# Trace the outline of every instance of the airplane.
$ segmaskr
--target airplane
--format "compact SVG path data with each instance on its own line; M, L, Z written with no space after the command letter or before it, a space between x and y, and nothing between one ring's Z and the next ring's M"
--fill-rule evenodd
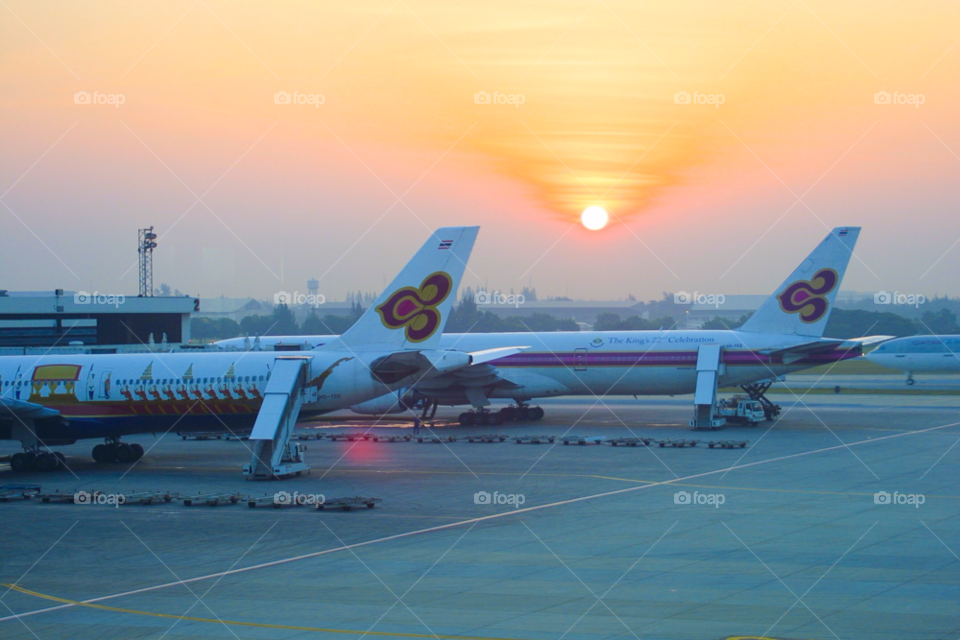
M216 352L142 354L0 356L0 439L19 440L25 451L11 456L12 470L51 470L64 466L64 455L49 451L50 446L72 444L81 439L106 439L92 449L96 462L133 462L145 454L141 444L121 442L121 437L134 434L178 430L232 431L252 428L268 394L271 373L288 367L287 356L269 352L226 353ZM350 330L302 358L292 366L302 374L303 401L300 416L317 415L365 402L398 388L406 388L432 376L480 365L487 360L519 351L497 349L476 354L439 346L440 338L478 232L479 227L450 227L436 230L384 292Z
M894 339L884 343L865 356L868 360L884 367L907 372L906 381L907 386L915 384L913 373L960 372L960 335L918 335Z
M461 424L498 424L507 419L541 419L544 409L527 405L531 399L560 396L651 395L678 395L694 393L698 383L698 358L704 345L719 345L722 351L718 369L720 386L740 386L754 399L763 402L768 420L775 414L775 406L763 395L775 379L782 375L859 356L864 345L887 339L883 337L837 340L822 337L861 228L839 227L832 230L806 259L739 329L733 330L666 330L654 331L491 333L445 334L439 344L467 349L488 349L517 344L531 345L524 351L488 362L483 366L437 376L350 408L360 414L398 413L414 406L422 406L426 418L428 408L435 414L438 405L471 405L475 408L460 415ZM221 340L214 344L223 349L321 348L336 336L278 336ZM516 404L496 412L487 412L490 399L511 399Z

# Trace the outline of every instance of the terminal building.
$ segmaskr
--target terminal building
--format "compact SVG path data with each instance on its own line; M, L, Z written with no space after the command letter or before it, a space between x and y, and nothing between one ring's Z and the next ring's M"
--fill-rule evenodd
M141 347L155 343L181 344L190 341L190 316L199 309L200 299L191 297L153 296L146 297L96 294L58 290L47 292L10 292L0 289L0 353L25 353L27 348L56 348L73 347L88 351L106 351L123 350L124 346Z

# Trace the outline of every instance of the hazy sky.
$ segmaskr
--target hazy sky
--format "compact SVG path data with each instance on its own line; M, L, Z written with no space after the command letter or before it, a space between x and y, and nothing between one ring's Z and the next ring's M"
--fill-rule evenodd
M460 223L483 226L464 284L508 288L532 284L543 294L599 299L682 290L731 294L770 292L836 224L865 227L843 289L958 294L960 163L960 6L955 2L629 2L602 0L536 2L385 0L342 3L270 1L59 2L4 0L0 20L0 288L136 292L136 228L153 224L162 238L155 256L155 278L192 294L266 297L279 290L303 290L308 277L321 278L320 292L336 300L349 290L380 290L435 227ZM594 233L577 224L581 210L596 203L611 211L611 225ZM76 93L85 92L107 104L76 104Z

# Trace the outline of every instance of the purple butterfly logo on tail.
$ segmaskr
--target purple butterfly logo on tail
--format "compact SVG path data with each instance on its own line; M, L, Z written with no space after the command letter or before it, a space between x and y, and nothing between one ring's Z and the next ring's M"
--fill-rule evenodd
M387 300L376 308L384 326L391 329L404 328L406 337L410 342L422 342L434 334L440 326L441 315L437 308L451 293L453 286L452 276L444 272L435 272L424 279L419 287L403 287L389 296Z
M829 304L825 296L837 286L839 279L837 272L832 269L824 268L815 273L811 280L799 280L790 284L782 293L777 296L783 311L790 314L799 313L801 320L805 323L814 323L823 318L829 308Z

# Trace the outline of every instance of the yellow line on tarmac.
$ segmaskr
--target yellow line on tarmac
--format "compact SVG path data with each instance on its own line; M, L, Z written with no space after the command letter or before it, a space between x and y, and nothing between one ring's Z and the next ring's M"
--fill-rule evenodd
M114 607L71 600L29 590L13 584L0 584L0 585L24 594L47 600L84 607L113 612L153 617L208 623L249 627L329 633L398 637L417 638L435 638L447 640L517 640L513 639L493 637L443 635L391 632L364 631L262 623L232 621L159 613Z
M113 612L145 616L217 624L262 628L328 633L416 638L430 638L446 640L517 640L497 637L445 635L390 632L363 631L274 624L233 621L167 614L107 606L71 600L37 592L12 584L0 584L0 585L24 594L47 600L84 607ZM778 639L765 636L733 636L725 640L776 640Z

